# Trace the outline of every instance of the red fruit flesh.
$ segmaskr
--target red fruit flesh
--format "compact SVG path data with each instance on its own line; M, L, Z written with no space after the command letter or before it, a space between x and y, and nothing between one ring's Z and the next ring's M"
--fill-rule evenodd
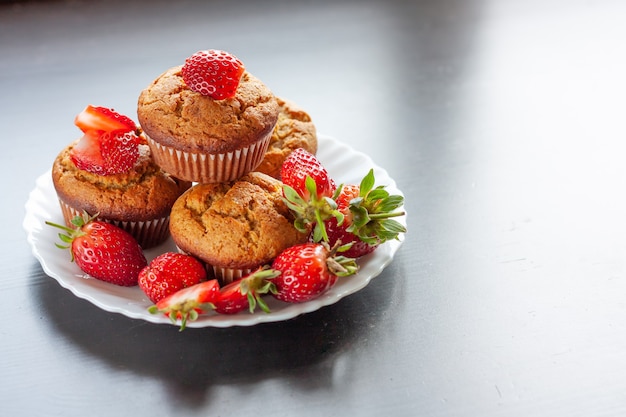
M187 58L182 68L181 73L184 81L191 90L214 99L219 100L230 98L234 96L245 68L242 62L230 53L218 50L206 50L198 52Z
M192 309L203 313L206 309L206 304L212 303L216 300L219 293L219 285L216 279L202 282L180 290L164 298L155 305L160 311L168 313L171 312L181 313L188 312Z
M87 131L74 147L70 150L70 157L73 163L80 169L99 175L110 175L128 172L134 165L139 157L139 145L141 141L139 137L132 130L131 132L118 130L110 132L101 132Z
M100 141L98 132L89 131L85 133L82 138L78 141L70 151L70 158L75 165L80 169L100 175L104 175L105 171L104 165L104 159L102 156L100 148Z
M101 153L104 160L104 166L107 174L109 175L127 172L132 169L139 157L139 148L140 138L133 132L112 131L101 136Z
M180 331L184 330L188 321L197 319L198 314L202 314L211 309L219 294L219 285L217 280L213 279L188 287L184 288L162 299L155 305L149 308L150 313L156 314L160 312L168 316L173 324L180 320Z
M129 131L136 130L136 124L128 117L120 114L111 109L104 107L99 107L88 105L82 112L77 115L74 122L76 126L84 132L92 131L103 131L107 132L117 130Z

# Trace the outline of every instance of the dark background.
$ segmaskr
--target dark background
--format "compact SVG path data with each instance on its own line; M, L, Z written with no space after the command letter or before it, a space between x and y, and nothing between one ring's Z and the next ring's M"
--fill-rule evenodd
M624 126L626 3L619 1L510 0L426 1L73 1L0 3L0 126L3 233L0 268L0 415L69 416L273 415L586 416L623 415L626 411L626 319ZM406 196L409 232L393 263L365 289L321 310L285 322L224 329L190 329L180 334L174 326L151 324L108 313L76 297L45 275L30 251L22 225L24 205L37 177L48 169L59 150L78 136L72 119L87 104L105 105L135 117L137 95L155 77L198 49L229 49L277 94L294 100L310 113L320 133L330 135L367 154L390 173Z

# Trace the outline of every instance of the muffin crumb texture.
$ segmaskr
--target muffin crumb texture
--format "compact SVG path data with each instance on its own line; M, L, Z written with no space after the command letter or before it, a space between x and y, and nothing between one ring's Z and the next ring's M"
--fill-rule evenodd
M100 213L101 217L109 220L124 221L145 221L168 216L174 202L182 192L192 185L188 182L180 181L166 174L152 161L146 145L141 145L144 149L133 170L126 173L104 176L93 174L77 168L71 160L70 152L76 141L60 152L53 164L52 173L53 182L59 199L80 211L85 210L91 214Z
M199 184L193 187L177 200L172 210L170 226L171 235L177 245L182 251L193 254L212 266L242 269L257 267L269 262L285 248L307 240L307 235L297 231L293 225L293 217L282 200L282 191L280 182L262 173L251 173L234 182L210 184Z
M316 130L315 126L308 113L294 103L289 100L277 97L277 101L279 105L279 110L278 119L271 136L268 148L261 163L255 170L279 179L281 167L284 161L292 151L298 148L303 148L315 156L318 146Z
M158 143L188 152L198 152L221 153L233 151L256 142L261 137L270 134L276 122L278 113L278 104L271 90L249 72L244 73L234 98L215 100L190 90L185 84L181 74L181 65L166 71L154 80L139 96L137 113L140 124L148 136Z

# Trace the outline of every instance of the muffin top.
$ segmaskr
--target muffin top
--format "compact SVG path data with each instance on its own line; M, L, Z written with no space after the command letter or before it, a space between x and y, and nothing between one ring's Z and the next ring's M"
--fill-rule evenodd
M289 154L294 150L298 148L302 148L315 155L317 151L317 140L316 129L308 113L291 101L278 97L279 111L278 119L272 134L268 148L261 163L255 170L279 179L282 164Z
M148 145L139 145L140 155L132 170L125 173L103 176L91 173L77 168L70 158L70 151L76 145L77 141L62 150L54 161L52 169L52 177L54 186L59 198L79 211L85 210L91 214L99 213L102 218L121 221L143 221L168 216L173 203L184 191L190 187L191 183L177 180L164 172L153 162Z
M212 266L241 269L254 268L269 262L287 247L306 241L308 236L297 231L293 225L293 217L282 200L282 183L262 173L252 172L233 182L195 185L179 198L172 209L170 221L170 230L173 240L181 250L196 256Z
M164 145L188 152L204 153L229 152L251 144L271 133L278 116L278 105L272 92L265 84L248 72L244 72L234 97L222 100L216 100L190 90L182 78L181 65L168 70L155 79L151 84L140 93L137 112L139 122L145 132L151 139Z

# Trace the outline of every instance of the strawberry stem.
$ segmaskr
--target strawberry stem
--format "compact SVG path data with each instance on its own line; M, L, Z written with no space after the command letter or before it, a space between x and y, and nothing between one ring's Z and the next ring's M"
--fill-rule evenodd
M332 217L336 218L340 225L343 221L344 215L337 209L337 205L334 198L326 197L319 197L317 193L317 185L312 177L307 176L305 180L305 186L308 193L308 200L302 196L293 188L285 184L283 186L283 200L294 216L294 225L298 231L305 233L309 232L313 227L313 239L317 242L321 241L328 242L329 239L324 225L325 221Z
M266 313L270 313L271 312L269 307L262 298L262 295L270 293L276 294L277 290L275 284L270 280L280 275L280 271L274 269L270 269L268 266L264 266L242 279L239 287L241 294L247 296L250 313L254 313L257 305Z
M377 213L369 214L369 218L372 220L381 219L386 219L396 217L400 217L406 214L402 211L397 211L399 212L385 213Z
M72 228L49 221L45 221L45 224L59 229L66 233L59 233L58 237L65 245L59 243L55 243L55 246L60 249L67 249L71 248L72 242L77 238L85 235L86 233L81 230L82 227L97 218L98 214L91 216L85 211L83 211L82 215L77 215L70 221L77 228ZM74 253L70 249L71 257L71 261L74 261Z

